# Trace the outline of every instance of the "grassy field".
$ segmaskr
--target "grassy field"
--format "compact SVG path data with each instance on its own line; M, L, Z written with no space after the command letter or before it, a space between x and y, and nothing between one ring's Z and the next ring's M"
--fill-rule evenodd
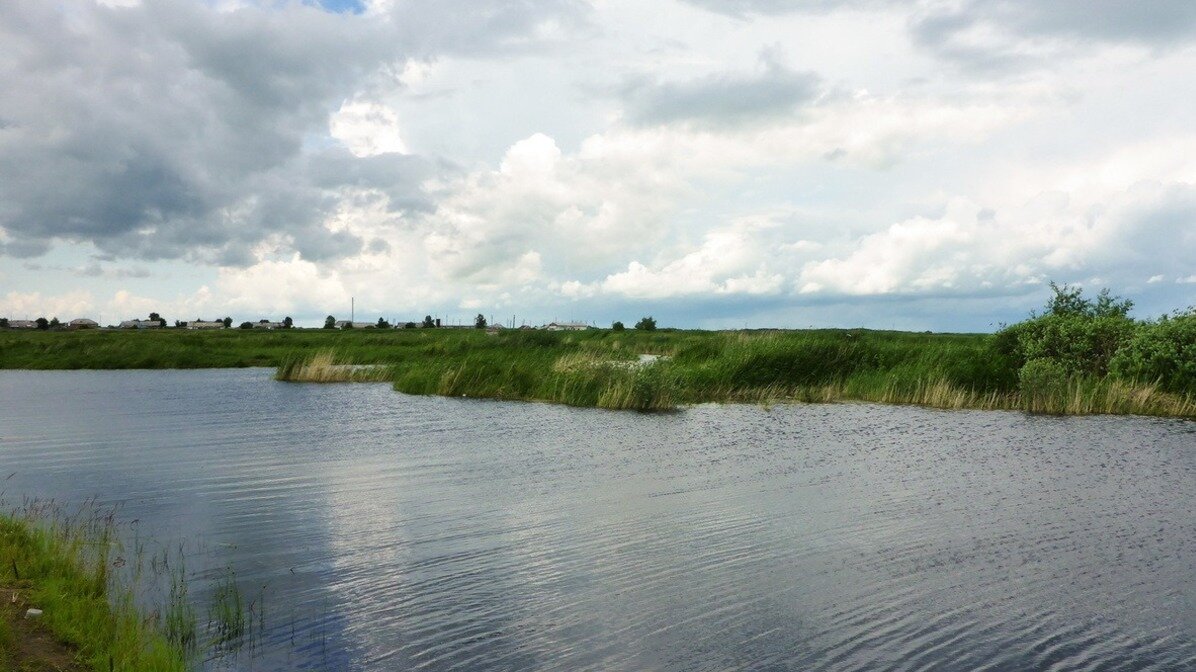
M278 379L300 382L387 381L404 393L531 400L616 409L656 410L703 402L833 401L857 400L957 408L1014 409L1058 413L1128 413L1185 417L1196 416L1191 394L1102 375L1066 372L1061 383L1030 387L1018 377L1024 363L1001 349L998 336L983 334L941 334L855 330L749 331L725 332L662 330L654 332L597 330L580 332L504 331L494 335L471 329L366 330L348 331L314 330L193 332L169 330L146 332L0 332L0 368L42 369L191 368L257 366L278 367ZM641 354L661 357L652 364L638 362Z

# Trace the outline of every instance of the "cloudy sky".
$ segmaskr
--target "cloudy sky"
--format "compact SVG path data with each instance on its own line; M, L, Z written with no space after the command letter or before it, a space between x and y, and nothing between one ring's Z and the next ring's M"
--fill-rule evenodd
M346 315L355 296L358 317L413 319L428 313L463 322L479 311L503 321L581 320L602 324L653 313L662 325L699 327L840 326L987 331L1044 303L1048 280L1111 288L1138 301L1137 314L1150 317L1196 301L1196 2L1181 0L559 0L5 0L0 3L0 317L91 316L107 323L156 311L172 319L292 317L304 324Z

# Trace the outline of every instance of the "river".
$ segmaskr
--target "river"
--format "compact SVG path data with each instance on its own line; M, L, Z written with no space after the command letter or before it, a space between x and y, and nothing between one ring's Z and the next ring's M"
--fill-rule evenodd
M162 547L184 544L196 551L192 594L203 601L222 566L233 568L242 591L266 603L256 646L208 667L262 670L1167 670L1196 669L1196 423L1124 417L1063 418L873 405L706 405L666 414L639 414L537 404L405 396L382 384L306 385L273 382L270 370L93 372L0 372L0 476L9 506L29 495L73 504L93 496Z

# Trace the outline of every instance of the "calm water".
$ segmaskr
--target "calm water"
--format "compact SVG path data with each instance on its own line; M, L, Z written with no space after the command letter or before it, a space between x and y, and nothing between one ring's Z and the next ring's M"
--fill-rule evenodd
M244 591L266 595L265 638L256 652L228 664L241 669L403 670L920 670L1196 670L1196 423L1120 418L1033 418L1014 413L950 412L868 405L699 407L671 415L646 415L530 404L403 396L376 385L315 386L275 383L264 369L189 372L0 372L0 459L9 503L29 495L122 504L121 516L163 545L186 543L202 550L195 577L197 595L215 567L232 566Z

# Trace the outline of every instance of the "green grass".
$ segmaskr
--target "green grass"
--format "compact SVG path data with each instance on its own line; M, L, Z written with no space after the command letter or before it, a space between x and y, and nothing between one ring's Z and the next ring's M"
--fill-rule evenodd
M169 330L149 332L0 332L0 368L184 368L254 366L278 367L278 379L310 382L391 381L397 391L414 394L529 400L616 409L659 410L703 402L832 401L857 400L957 408L1027 409L1039 412L1102 412L1194 417L1191 391L1169 392L1156 385L1104 377L1069 380L1070 400L1036 404L1019 380L1020 364L997 347L997 337L986 334L940 334L860 330L746 331L722 332L672 330L555 332L510 330L494 335L471 329L369 330L346 331L314 330L193 332ZM649 367L633 365L640 353L665 357Z
M9 672L13 667L11 652L15 651L16 645L16 636L6 618L0 618L0 672Z
M115 580L109 569L113 566L114 528L112 518L86 514L67 516L56 513L48 516L45 508L36 507L0 516L0 584L18 591L27 604L44 610L41 622L57 639L74 649L80 662L97 671L170 672L188 670L186 653L168 640L134 604L132 589Z

